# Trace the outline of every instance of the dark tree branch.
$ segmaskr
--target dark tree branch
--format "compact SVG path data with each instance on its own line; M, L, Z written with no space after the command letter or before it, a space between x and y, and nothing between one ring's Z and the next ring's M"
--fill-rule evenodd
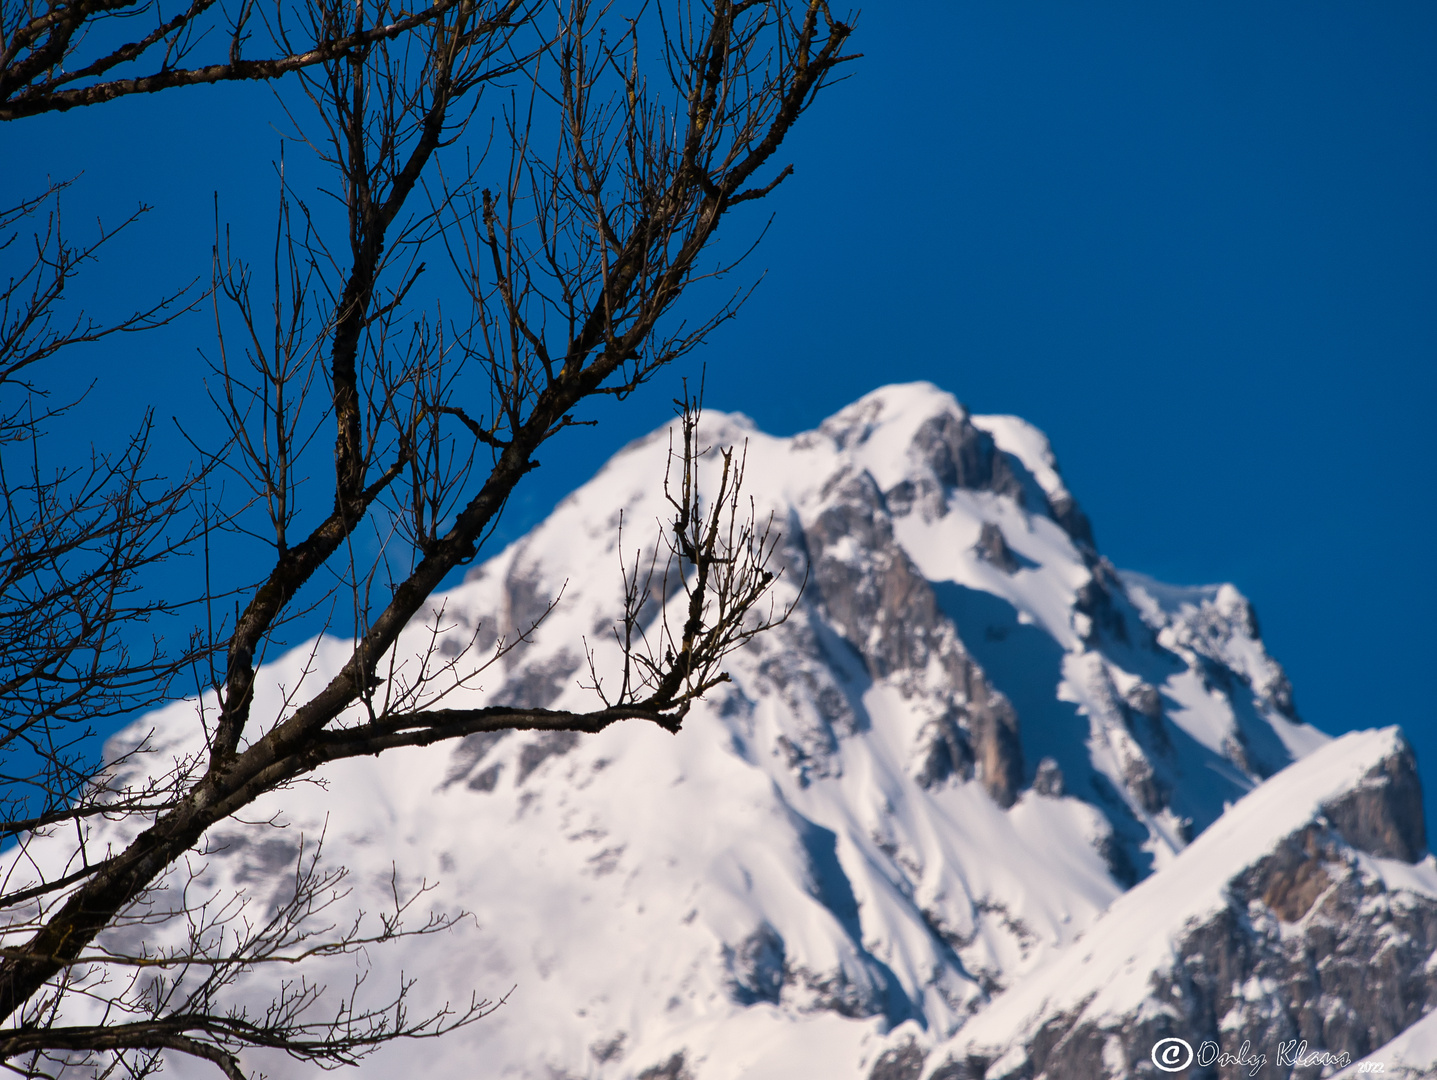
M10 35L0 69L0 122L103 103L128 95L153 93L178 87L237 81L266 81L337 60L437 21L456 8L472 4L472 0L438 0L428 8L379 25L320 40L311 47L258 60L243 60L237 55L241 36L237 27L228 61L191 68L163 68L148 75L73 86L74 81L101 75L119 65L136 60L160 42L187 31L213 6L214 0L194 0L190 7L147 35L125 45L75 71L67 72L60 67L88 22L142 8L137 0L83 0L47 11ZM491 29L501 29L519 14L523 0L509 0L488 23Z
M673 317L679 297L734 268L705 256L730 208L770 194L793 170L763 173L791 128L842 63L850 29L821 0L659 5L628 19L585 0L568 0L552 34L539 33L521 0L446 0L411 16L317 0L304 9L306 48L290 49L281 9L260 16L283 53L269 61L243 61L249 3L234 17L225 64L183 67L210 4L197 0L129 43L63 72L93 21L131 10L128 0L83 0L0 20L0 119L194 82L295 72L314 112L305 141L334 171L339 220L326 226L282 170L271 301L259 302L252 270L217 233L212 281L218 448L191 434L205 464L186 480L160 482L147 473L148 430L123 454L64 478L3 473L9 546L0 562L0 753L25 744L47 753L38 809L12 802L9 829L24 831L0 871L1 1057L23 1072L88 1063L145 1075L166 1051L201 1057L235 1077L244 1047L270 1047L319 1064L346 1064L393 1037L432 1037L486 1014L488 1001L408 1018L405 982L384 1006L363 1005L360 982L340 1000L300 977L260 1016L224 1003L235 981L262 964L294 965L450 925L448 917L406 927L415 895L395 898L376 928L336 919L344 872L321 869L317 844L297 859L291 896L272 916L252 921L240 893L199 902L189 892L227 821L238 826L258 798L315 777L327 762L510 728L595 732L627 718L677 732L697 700L725 680L724 657L787 616L772 600L777 533L742 500L744 451L702 446L697 402L681 401L665 486L671 514L645 571L622 563L625 608L615 616L618 685L606 686L590 651L591 709L519 709L448 697L536 631L539 620L483 657L437 655L438 617L417 657L401 656L441 583L478 555L517 486L592 396L628 397L736 312L743 290L695 323ZM42 437L39 376L66 348L112 332L83 321L70 330L47 322L75 265L92 254L60 244L58 224L0 320L0 357L0 432L32 451ZM173 676L193 671L201 739L156 770L144 740L93 775L80 748L94 722L173 697ZM262 666L286 621L313 604L338 602L354 613L348 655L321 681L314 658L272 710L256 713ZM222 534L256 539L261 555L202 596L174 602L141 591L160 558L200 548ZM522 73L528 100L514 93L492 118L509 160L443 173L446 150L463 137L486 84ZM130 656L131 626L203 603L203 622L185 647ZM441 243L469 301L467 313L418 313L426 256ZM108 933L141 926L184 930L174 948L119 951ZM154 80L97 80L153 51L167 58ZM70 1025L67 1003L81 997L107 1003L102 1024ZM185 309L174 297L112 329L142 329ZM209 481L223 467L243 498L211 497ZM649 40L662 61L651 81L640 67ZM33 199L0 225L34 217Z

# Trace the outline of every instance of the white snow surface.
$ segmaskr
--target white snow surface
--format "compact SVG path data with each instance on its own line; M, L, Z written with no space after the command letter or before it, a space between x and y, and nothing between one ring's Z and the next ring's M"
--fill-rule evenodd
M961 489L887 520L972 655L1019 713L1027 782L1044 757L1061 767L1067 794L1024 793L1004 811L976 779L918 783L915 748L926 725L960 697L932 671L906 684L874 677L828 622L812 584L799 600L805 555L798 535L830 504L836 479L868 472L881 492L928 475L913 451L915 431L934 415L968 416L953 396L922 383L878 389L806 434L773 438L739 415L706 415L705 442L747 445L746 490L786 535L779 603L798 602L789 621L730 658L732 683L695 707L678 736L634 720L568 743L528 732L390 753L326 767L322 781L269 795L243 816L213 829L197 885L241 889L260 912L292 881L296 859L323 835L326 862L349 867L352 907L382 910L394 874L402 888L431 887L418 908L473 913L455 931L371 948L362 956L375 996L418 974L414 1011L478 994L507 1002L489 1018L439 1040L391 1046L364 1060L363 1076L626 1080L680 1052L695 1080L809 1076L860 1080L884 1048L907 1034L995 1045L1061 993L1098 992L1090 1009L1129 1003L1181 919L1208 909L1231 868L1304 820L1320 800L1354 779L1393 736L1377 731L1330 742L1280 705L1281 669L1265 653L1248 605L1231 585L1186 591L1112 573L1032 499ZM532 532L433 601L398 648L392 689L427 665L444 708L504 702L539 693L550 708L595 708L583 649L612 686L618 654L609 629L621 608L618 531L622 511L624 555L651 550L666 514L661 487L670 439L664 428L626 447ZM339 670L348 643L324 637L265 667L253 712L261 731ZM1050 500L1067 494L1045 436L1014 416L971 417ZM153 728L164 757L202 750L196 701L155 712L115 739L117 747ZM1076 595L1102 577L1123 630L1098 632ZM974 548L985 522L998 526L1020 566L1009 574ZM556 600L530 642L484 668L495 634L510 637ZM310 1074L288 1059L255 1052L247 1063L277 1078ZM358 970L348 956L315 967L340 992ZM1112 871L1118 848L1144 881L1128 893ZM263 1004L278 976L258 974L243 988L246 1001ZM125 827L94 821L92 848L127 839ZM31 854L58 866L69 850L58 841ZM1146 775L1167 792L1156 807L1135 778ZM209 1067L175 1061L177 1075L206 1075ZM1157 702L1163 715L1146 718L1131 701Z
M1388 1080L1423 1080L1437 1075L1437 1011L1433 1011L1386 1044L1335 1074L1331 1080L1354 1080L1358 1077L1381 1076Z

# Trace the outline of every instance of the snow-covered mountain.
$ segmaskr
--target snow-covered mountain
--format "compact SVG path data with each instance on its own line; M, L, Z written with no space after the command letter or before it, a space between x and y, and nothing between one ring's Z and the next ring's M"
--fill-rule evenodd
M1186 1038L1195 1076L1227 1054L1234 1058L1206 1075L1327 1076L1364 1058L1387 1065L1382 1048L1431 1009L1437 987L1428 964L1437 943L1437 868L1425 858L1415 761L1397 728L1347 734L1278 774L1236 804L1169 865L1115 900L1079 941L996 999L933 1056L943 1063L927 1075L945 1080L979 1077L1089 1077L1155 1075L1153 1048L1173 1038ZM1179 1047L1171 1064L1182 1065L1188 1053Z
M1294 1036L1353 1061L1406 1031L1437 1003L1437 866L1427 854L1412 756L1394 728L1332 740L1299 720L1286 676L1264 648L1251 606L1231 584L1183 589L1117 570L1104 559L1042 433L1014 416L975 416L931 384L883 387L802 435L774 439L737 414L704 417L705 442L748 445L746 490L783 530L781 600L797 602L790 619L730 658L731 683L697 706L677 737L635 721L595 735L513 733L347 762L326 771L327 785L279 792L246 818L280 814L287 829L225 825L202 880L246 889L262 904L292 876L300 838L324 834L327 853L350 868L361 908L388 894L392 864L406 882L430 881L432 907L475 914L458 930L369 951L374 986L416 972L426 1001L513 994L492 1017L438 1041L388 1047L363 1063L365 1077L464 1077L548 1080L937 1080L1158 1075L1147 1054L1159 1037L1266 1046ZM588 709L588 645L601 677L616 658L607 630L623 607L617 532L622 510L626 551L657 536L669 435L664 429L628 446L529 535L475 570L463 586L433 601L439 658L476 663L559 599L532 637L450 699ZM254 714L278 716L299 682L326 680L345 648L323 639L272 665ZM180 703L141 722L178 754L195 742L194 703ZM1389 975L1374 1003L1356 968L1369 948ZM324 975L336 988L352 983L352 958L334 958ZM255 1058L272 1077L298 1075L284 1059ZM1412 1062L1437 1038L1417 1034L1402 1046ZM1338 1067L1286 1071L1270 1063L1273 1077L1327 1075ZM1246 1067L1219 1064L1203 1076L1246 1076Z

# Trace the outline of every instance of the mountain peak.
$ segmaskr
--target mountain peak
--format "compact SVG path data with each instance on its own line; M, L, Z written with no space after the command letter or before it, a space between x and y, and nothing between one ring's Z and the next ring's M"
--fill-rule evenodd
M704 444L747 443L746 492L783 533L778 597L792 615L729 658L730 682L696 705L676 737L632 721L595 735L502 733L336 765L320 787L285 790L250 816L284 822L286 837L324 833L353 871L355 906L372 908L394 863L411 879L435 882L432 903L476 914L467 931L372 952L376 981L421 969L433 1000L520 988L495 1016L426 1048L426 1075L466 1077L481 1054L493 1076L746 1080L798 1076L913 1080L909 1064L969 1069L966 1055L1032 1063L1033 1023L1060 1025L1055 1014L1004 1002L1060 1000L1041 974L1122 926L1127 896L1158 896L1207 917L1231 881L1310 827L1313 856L1296 840L1291 882L1264 910L1292 914L1325 879L1347 904L1373 867L1425 884L1421 847L1419 795L1392 730L1334 742L1297 719L1286 677L1264 647L1251 606L1233 586L1173 587L1115 569L1100 553L1043 433L1016 417L973 415L942 389L920 382L881 388L792 439L767 436L740 414L704 414ZM536 528L430 604L441 628L414 626L402 644L395 677L411 678L423 654L463 668L447 703L592 708L591 678L612 679L620 661L610 630L622 607L620 524L624 565L652 556L670 514L661 492L672 427L629 444ZM209 857L204 880L268 901L283 888L283 863L259 858L273 831L237 823ZM253 711L277 717L298 679L326 680L342 651L318 646L266 668ZM140 722L177 755L200 745L193 701ZM388 1049L366 1063L366 1076L409 1075L413 1062ZM319 963L321 981L346 986L356 973L339 957ZM496 641L533 628L521 644L494 660ZM656 587L654 606L684 604L683 593ZM1223 867L1199 890L1192 865ZM103 851L106 822L94 820L91 846ZM265 1001L269 984L258 974L246 992ZM1062 998L1063 1024L1080 1015Z

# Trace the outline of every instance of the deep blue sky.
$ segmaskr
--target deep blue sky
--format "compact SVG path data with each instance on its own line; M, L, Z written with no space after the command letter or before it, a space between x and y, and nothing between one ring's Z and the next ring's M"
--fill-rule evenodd
M1434 500L1437 468L1437 7L1429 3L1048 3L992 1L887 4L862 12L853 46L867 55L804 119L784 150L798 171L763 208L777 216L750 267L767 275L739 319L719 331L686 370L707 363L710 406L742 410L776 434L802 430L882 382L930 378L979 411L1019 413L1047 431L1105 552L1116 564L1180 583L1232 580L1255 602L1270 649L1290 672L1303 716L1329 731L1400 722L1418 747L1429 792L1437 792L1437 728L1430 715L1437 617ZM274 106L263 90L202 89L10 125L0 132L0 189L22 191L41 175L83 172L70 219L114 218L142 198L157 211L94 277L96 294L117 307L207 271L215 191L223 218L262 236L273 227ZM99 378L108 418L89 417L86 433L137 415L145 403L194 417L201 401L194 348L205 328L195 321L180 336L110 351L67 379ZM508 515L503 536L516 536L619 445L664 419L679 373L550 453Z

